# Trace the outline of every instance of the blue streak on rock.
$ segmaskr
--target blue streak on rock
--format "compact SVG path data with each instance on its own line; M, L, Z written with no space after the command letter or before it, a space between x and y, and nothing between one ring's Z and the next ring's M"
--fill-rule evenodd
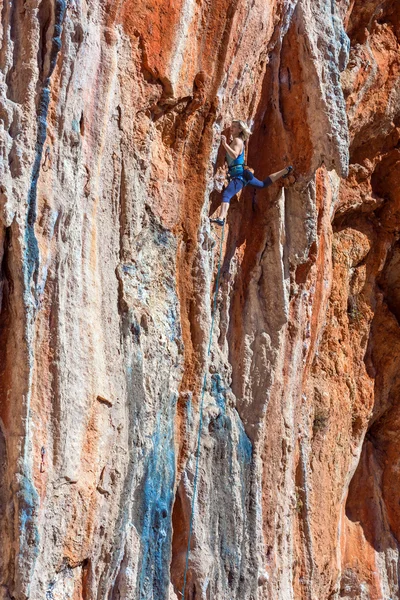
M243 466L249 466L252 461L253 448L250 440L246 433L242 422L238 414L237 417L237 425L239 432L239 437L238 446L237 450L239 463Z
M122 271L131 275L135 275L137 271L137 269L136 265L130 264L123 264L122 267Z
M170 567L172 531L172 511L174 495L175 467L174 428L176 397L174 397L165 415L158 413L156 428L152 441L152 450L147 460L144 483L141 526L142 556L139 577L139 600L162 600L167 597L170 577L169 571Z
M340 72L344 71L346 69L349 58L350 48L350 40L348 36L344 29L342 20L338 14L336 9L335 0L331 0L331 7L332 23L334 31L336 37L335 41L337 48L337 60L338 68Z
M237 415L237 424L239 435L237 450L237 456L240 468L241 499L242 503L242 509L245 510L246 504L246 492L250 479L250 473L252 465L253 451L252 444L246 433L242 422L239 415Z
M220 410L219 414L210 424L209 429L217 439L220 447L226 447L226 457L229 461L229 474L232 474L233 466L232 426L231 418L226 414L226 389L223 384L221 376L217 373L212 375L211 382L211 393L217 404Z
M37 525L37 515L39 503L39 496L29 477L21 475L18 480L18 486L16 496L18 511L19 541L19 550L17 558L18 568L16 579L16 583L18 587L24 589L29 597L29 586L32 579L36 560L39 554L39 546L40 540L39 531Z
M23 476L20 481L20 488L17 494L18 502L20 510L19 517L19 529L22 536L29 540L30 544L35 547L38 545L39 539L37 527L31 528L29 527L36 512L38 503L38 494L36 491L29 478Z
M38 128L35 149L35 157L31 177L31 182L28 194L28 207L26 229L25 233L26 251L26 260L25 277L26 293L29 293L29 288L32 277L35 277L35 285L37 282L39 264L39 249L34 230L37 214L37 187L44 146L47 133L47 117L50 100L50 79L55 67L58 53L61 47L61 41L62 25L66 8L66 4L65 0L55 0L55 21L50 56L50 65L49 72L44 81L39 102L37 117Z
M181 331L179 318L176 309L174 305L171 305L168 309L167 314L167 318L169 326L170 331L169 336L170 341L174 341L179 342L181 339Z
M170 241L169 237L169 233L165 230L159 230L156 235L156 242L160 245L166 247L168 246Z
M211 384L211 391L212 395L216 401L217 404L221 411L225 416L226 412L226 390L223 385L221 376L217 373L212 375Z
M58 53L61 47L61 40L62 24L66 8L66 0L55 0L55 21L50 56L50 65L49 72L43 83L37 114L37 135L35 149L35 156L27 202L27 214L25 234L25 242L26 246L24 268L25 300L30 297L30 288L32 277L36 288L37 284L39 262L39 249L34 229L37 212L36 202L37 198L37 187L43 151L47 133L47 117L50 100L50 78L55 67ZM39 531L37 526L39 498L38 494L29 475L29 470L27 467L19 477L16 498L18 510L19 537L18 541L19 547L16 562L18 566L15 576L17 586L28 591L39 550ZM28 324L27 337L29 341L32 337ZM29 421L29 402L27 408ZM29 432L29 422L26 431ZM28 340L28 351L30 351Z

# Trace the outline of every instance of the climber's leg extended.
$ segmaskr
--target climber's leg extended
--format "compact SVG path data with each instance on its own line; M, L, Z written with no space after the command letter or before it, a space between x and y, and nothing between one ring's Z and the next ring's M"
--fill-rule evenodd
M249 185L256 188L262 189L268 187L273 184L272 178L268 177L263 181L259 180L254 175L252 178L248 180L248 185Z
M271 185L280 178L287 177L293 169L291 166L289 166L282 170L272 174L263 181L258 180L255 176L248 180L248 185L258 188L265 188Z
M219 215L218 219L210 219L211 222L215 222L219 225L223 225L225 218L226 218L229 207L230 200L240 191L242 190L245 184L242 180L238 178L233 178L229 183L227 187L223 190L222 198Z

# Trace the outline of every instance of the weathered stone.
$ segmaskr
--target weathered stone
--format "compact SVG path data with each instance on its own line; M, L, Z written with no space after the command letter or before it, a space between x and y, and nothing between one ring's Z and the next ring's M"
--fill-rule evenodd
M306 0L179 2L19 0L1 3L0 56L0 600L156 600L181 598L187 557L186 599L261 600L395 599L399 594L398 570L400 534L397 472L399 467L400 255L400 4L395 0L316 1ZM210 228L208 218L220 201L222 155L218 142L233 117L247 119L252 128L247 160L260 178L293 163L293 177L256 194L247 189L232 203L225 231ZM223 261L216 288L220 241Z

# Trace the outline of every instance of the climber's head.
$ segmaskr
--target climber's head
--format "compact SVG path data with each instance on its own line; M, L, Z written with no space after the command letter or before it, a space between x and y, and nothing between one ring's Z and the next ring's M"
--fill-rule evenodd
M247 125L245 121L238 119L236 119L232 121L231 128L231 135L234 137L240 137L242 140L247 141L251 134L250 128Z

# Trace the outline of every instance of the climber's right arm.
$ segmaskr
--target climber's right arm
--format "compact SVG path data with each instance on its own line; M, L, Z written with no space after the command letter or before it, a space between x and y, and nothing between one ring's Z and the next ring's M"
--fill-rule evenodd
M221 142L226 151L229 155L231 157L234 159L239 158L237 157L241 154L243 147L243 141L239 138L234 138L233 142L229 146L224 135L222 135L221 138Z

